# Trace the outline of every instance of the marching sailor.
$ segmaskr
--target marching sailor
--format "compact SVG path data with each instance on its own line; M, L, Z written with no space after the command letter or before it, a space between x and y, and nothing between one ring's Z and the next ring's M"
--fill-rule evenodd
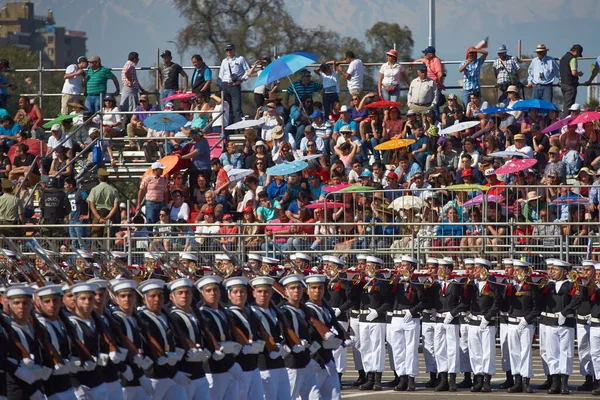
M469 311L465 311L460 313L460 369L464 374L464 380L457 384L457 388L471 388L473 383L471 376L472 370L469 356L468 343L469 317ZM463 263L466 276L460 279L461 284L466 284L473 279L474 267L474 259L464 259Z
M421 311L421 330L423 339L423 355L425 363L426 373L429 373L430 380L424 384L426 388L435 388L438 382L437 375L437 367L435 355L435 332L436 320L435 311L432 306ZM439 262L445 263L445 261L430 257L426 259L426 270L428 275L435 279L438 277ZM433 285L428 291L432 292L438 285ZM445 264L441 267L444 268ZM431 293L433 297L434 293Z
M510 356L508 350L508 342L507 338L509 327L508 321L510 296L512 296L512 292L514 269L512 258L507 258L502 260L502 264L504 268L504 273L506 282L501 291L503 297L500 306L498 321L499 323L499 337L501 357L501 366L506 375L506 380L499 385L500 389L506 389L511 388L514 384L513 373L510 369Z
M577 387L577 391L590 391L594 389L593 368L591 361L590 348L590 326L589 322L592 305L590 299L595 283L595 272L594 268L595 262L591 260L582 260L583 272L581 294L581 304L577 310L577 323L576 328L578 357L580 364L580 372L585 378L585 383Z

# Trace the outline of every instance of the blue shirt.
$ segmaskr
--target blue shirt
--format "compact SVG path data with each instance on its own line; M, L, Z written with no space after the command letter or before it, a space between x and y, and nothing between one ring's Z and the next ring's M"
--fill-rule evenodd
M212 79L212 72L210 68L206 68L204 72L203 77L205 81L211 81ZM195 69L192 76L191 84L193 85L195 82L199 73L200 69Z
M6 84L8 83L6 78L3 73L2 75L0 72L0 84ZM7 87L1 87L0 90L0 95L7 95Z
M353 120L351 119L348 123L344 123L341 118L336 121L336 122L334 126L334 132L339 132L342 127L346 126L350 126L350 128L354 131L358 131L358 127L357 123Z
M407 174L402 175L402 171L401 167L397 167L395 171L398 176L402 178L400 178L400 183L406 183L414 174L418 172L422 172L422 168L418 164L414 162L410 162L409 165L409 170Z
M266 191L268 196L270 200L282 200L283 196L287 189L287 181L284 180L280 186L277 186L276 180L272 180L268 186L267 187Z
M464 225L453 225L449 224L448 220L445 220L438 226L437 231L437 236L463 236L464 234Z
M481 68L484 62L483 58L481 57L475 61L467 65L463 71L463 90L475 90L480 88L480 76ZM467 61L463 61L461 67L467 63Z
M547 56L546 56L541 60L537 57L532 60L528 69L528 83L539 85L545 85L552 84L555 78L559 80L559 67L557 61Z
M313 201L317 201L324 192L323 189L326 186L322 183L316 188L310 185L309 186Z
M359 111L354 107L353 107L349 109L351 115L351 119L353 120L359 118L365 119L368 115L368 110L365 108Z
M199 171L206 170L211 170L210 163L210 147L207 140L205 138L199 142L195 143L192 151L198 150L200 152L192 158L192 162L194 169Z
M12 127L9 129L7 129L2 126L0 126L0 136L4 135L14 137L22 129L20 125L16 123L14 123ZM4 139L4 143L10 146L11 145L15 143L15 141L6 139Z
M417 141L416 142L410 145L409 148L409 152L412 152L421 148L422 148L423 144L427 144L427 138L424 136L422 136L418 139L416 139L414 135L408 135L407 139L414 139Z
M226 152L222 154L219 158L223 167L230 165L234 168L238 169L242 168L242 154L238 152L236 152L232 155L230 157L229 153Z

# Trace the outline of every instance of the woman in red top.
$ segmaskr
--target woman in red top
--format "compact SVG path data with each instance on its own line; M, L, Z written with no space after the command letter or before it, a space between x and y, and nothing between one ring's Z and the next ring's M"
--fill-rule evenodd
M41 126L43 123L43 116L40 108L38 104L32 103L28 97L22 96L18 100L19 110L15 115L14 120L25 129L31 128L32 134L32 138L37 139L43 138L44 131Z

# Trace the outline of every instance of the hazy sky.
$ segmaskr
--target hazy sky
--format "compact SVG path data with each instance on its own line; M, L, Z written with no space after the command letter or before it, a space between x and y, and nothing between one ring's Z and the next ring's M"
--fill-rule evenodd
M600 52L600 43L597 39L598 26L597 22L600 18L600 0L509 0L497 1L465 0L436 0L436 45L439 57L446 61L463 59L466 48L489 36L490 40L490 57L494 57L498 45L504 43L512 54L517 54L517 42L521 38L523 54L532 54L538 43L544 43L550 48L549 56L561 57L575 42L584 46L584 56L597 56ZM173 50L175 62L179 59L173 44L168 42L176 39L177 32L185 22L169 0L34 0L37 15L45 15L48 9L53 9L57 24L71 29L87 31L88 55L99 54L106 66L123 66L129 51L139 51L141 60L139 65L150 65L157 60L157 48ZM420 57L420 52L428 43L428 0L309 0L299 1L286 1L287 9L298 23L306 27L324 26L341 34L360 38L368 28L378 21L394 22L410 27L415 42L414 57ZM448 83L455 84L459 80L458 66L449 66ZM583 81L589 77L591 61L581 61L581 68L585 73ZM189 58L195 51L184 53L184 66L191 65ZM580 89L579 101L585 102L585 89ZM388 49L382 49L382 62ZM207 60L211 55L202 54Z

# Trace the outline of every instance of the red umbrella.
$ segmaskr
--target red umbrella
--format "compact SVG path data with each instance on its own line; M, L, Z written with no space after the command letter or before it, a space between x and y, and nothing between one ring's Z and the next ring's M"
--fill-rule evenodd
M527 159L514 159L509 161L504 165L496 169L494 173L502 175L513 173L527 169L531 167L537 163L537 160L532 158Z
M313 203L306 206L307 209L322 209L326 207L329 208L336 208L349 207L349 204L347 204L339 202L320 202L316 203Z
M569 125L573 125L584 124L588 122L597 121L595 120L600 120L600 112L592 111L587 111L572 119L568 124Z
M385 100L380 100L369 104L364 107L367 108L374 109L396 107L401 107L402 105L401 103Z
M196 94L191 92L184 92L178 91L178 92L174 94L161 99L161 101L184 100L189 99L196 97Z
M14 163L15 152L18 144L26 144L29 148L28 153L32 154L35 156L45 156L47 149L47 145L45 141L36 139L26 139L14 145L9 149L8 156L11 160L11 164L15 164Z
M323 188L323 192L324 191L328 193L333 193L350 186L349 184L345 183L341 183L337 185L330 185Z

